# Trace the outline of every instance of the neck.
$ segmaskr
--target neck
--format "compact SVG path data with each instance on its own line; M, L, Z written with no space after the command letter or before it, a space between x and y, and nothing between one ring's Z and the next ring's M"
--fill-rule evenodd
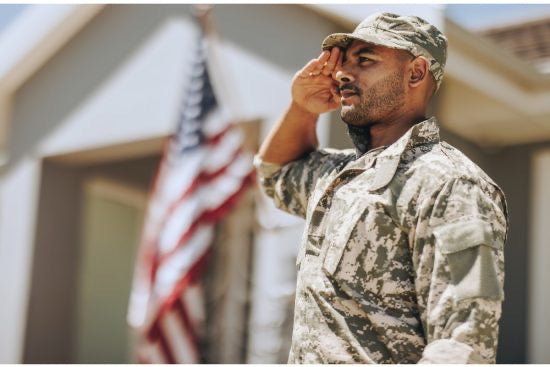
M358 158L364 154L371 149L370 126L356 126L347 124L348 134L351 139L356 151L356 157Z
M378 123L362 126L347 125L348 129L348 133L356 149L356 154L358 158L370 150L380 147L390 145L396 141L402 136L414 125L419 122L423 121L427 118L423 115L413 118L405 118L393 121L389 123Z

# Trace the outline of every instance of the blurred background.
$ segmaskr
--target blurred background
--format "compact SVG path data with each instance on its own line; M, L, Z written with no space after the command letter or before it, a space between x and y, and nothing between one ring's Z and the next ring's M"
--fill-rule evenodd
M189 5L0 5L0 312L0 363L131 363L135 340L126 320L133 274L148 198L166 138L174 132L198 30ZM331 32L350 31L365 17L376 10L419 15L441 28L450 41L445 80L430 108L441 124L443 139L459 148L495 179L507 195L511 226L506 247L506 295L501 322L498 363L550 363L550 286L550 105L550 5L315 5L263 5L215 5L210 16L219 38L217 63L231 79L222 86L243 119L248 121L247 140L255 148L290 100L290 78L305 62L319 54L321 40ZM212 264L207 272L206 339L203 361L230 363L286 363L291 334L295 275L294 262L304 222L278 211L255 188L219 223ZM318 129L321 145L339 148L351 147L337 112L322 117Z

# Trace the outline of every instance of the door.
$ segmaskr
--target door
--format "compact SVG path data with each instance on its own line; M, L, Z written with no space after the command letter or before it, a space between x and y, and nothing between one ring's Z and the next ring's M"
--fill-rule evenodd
M80 267L78 273L77 318L75 335L76 339L74 363L130 363L130 335L126 320L126 316L136 253L140 235L146 203L147 193L120 183L103 179L93 179L85 184L84 197Z

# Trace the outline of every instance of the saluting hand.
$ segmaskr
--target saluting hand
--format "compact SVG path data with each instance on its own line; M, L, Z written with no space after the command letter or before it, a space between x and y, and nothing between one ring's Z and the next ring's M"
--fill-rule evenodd
M334 110L340 106L340 96L337 85L333 77L334 73L342 66L342 56L339 47L334 47L330 51L326 50L321 53L319 57L310 61L299 71L295 75L292 81L292 97L295 103L304 109L311 113L318 114Z

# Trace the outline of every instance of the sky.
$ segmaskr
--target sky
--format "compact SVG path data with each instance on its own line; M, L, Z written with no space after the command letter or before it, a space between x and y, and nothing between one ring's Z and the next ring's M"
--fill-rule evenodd
M0 4L0 32L14 20L27 6L23 4Z
M448 4L444 5L448 17L449 17L466 28L473 30L488 28L504 23L520 21L543 16L550 16L550 3L548 4ZM0 4L0 32L6 28L28 5L20 4ZM360 5L336 5L340 8L362 6ZM421 6L440 6L434 4L418 5ZM389 7L399 8L399 6L389 5ZM388 7L388 5L383 6Z
M546 16L550 17L550 4L455 4L457 5L449 4L446 9L447 15L451 19L465 27L473 30L493 27L505 23L517 22L540 17Z

